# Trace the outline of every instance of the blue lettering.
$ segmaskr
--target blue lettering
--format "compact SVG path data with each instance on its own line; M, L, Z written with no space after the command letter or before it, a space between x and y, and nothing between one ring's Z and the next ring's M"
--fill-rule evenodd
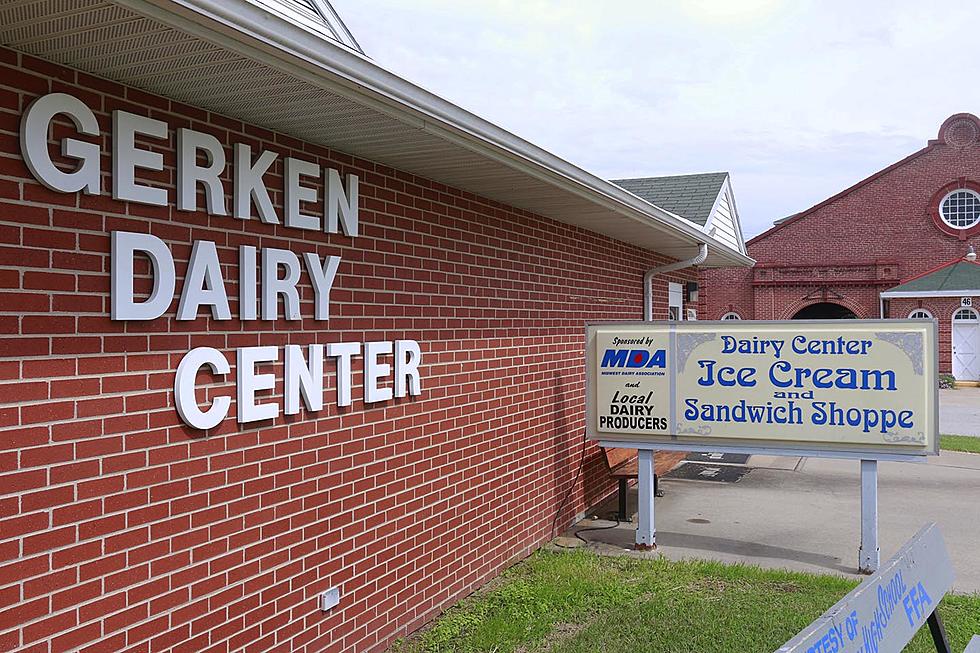
M604 367L623 367L626 363L629 352L626 350L621 350L607 349L604 354L601 366Z

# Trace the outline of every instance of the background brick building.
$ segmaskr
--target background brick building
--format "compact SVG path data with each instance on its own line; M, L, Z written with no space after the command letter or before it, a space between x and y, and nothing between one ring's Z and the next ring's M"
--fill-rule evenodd
M392 75L361 55L332 22L310 26L296 11L315 4L291 1L272 14L266 2L61 2L54 0L0 5L0 143L0 651L365 651L382 649L547 540L588 506L615 488L596 445L584 442L584 322L642 317L644 271L710 249L706 265L746 264L749 260L701 230ZM278 155L264 177L274 213L284 213L284 158L291 157L359 178L359 234L306 231L249 217L209 211L176 208L178 128L215 138L228 163L219 178L228 190L237 183L233 143ZM363 358L353 358L353 404L339 407L333 361L325 362L324 407L245 424L236 423L236 348L391 340L416 339L422 347L421 394L366 403ZM178 292L184 284L193 242L214 241L234 318L218 319L205 308L194 320L177 319L177 297L157 320L110 320L112 232L156 236L174 256ZM240 319L241 247L272 247L303 254L340 255L329 320L313 319L314 292L305 274L298 286L301 320ZM22 129L28 107L51 93L63 93L92 112L96 130L58 114L39 146L66 172L80 164L61 149L65 138L97 149L101 172L89 192L58 192L43 185L25 162ZM164 191L162 206L118 199L112 125L119 118L163 123L161 136L138 136L134 148L162 156L161 169L137 168L137 183ZM212 347L227 357L228 373L198 374L196 400L204 407L228 398L230 414L208 431L190 428L174 409L175 370L191 348ZM688 268L655 279L654 309L666 317L669 284L690 282L697 272ZM284 401L282 354L262 370L275 375L275 387L258 394L261 405ZM145 295L152 285L148 260L136 265L136 285ZM340 605L321 612L319 593L339 587ZM325 185L311 178L303 185L323 195Z
M949 284L942 273L903 291L899 284L967 262L968 270L978 266L965 258L980 235L980 121L971 114L957 114L944 121L937 137L920 150L809 209L777 222L772 228L747 242L748 254L757 261L752 269L705 270L701 272L699 302L703 319L783 320L797 318L888 318L933 317L939 322L940 372L955 372L960 380L974 381L980 378L980 367L976 360L980 335L973 298L980 296L980 281L965 273L956 275L959 283Z

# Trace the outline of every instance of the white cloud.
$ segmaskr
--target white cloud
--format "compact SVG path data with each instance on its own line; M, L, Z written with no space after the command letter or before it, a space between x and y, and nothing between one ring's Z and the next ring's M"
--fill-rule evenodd
M969 2L779 2L775 0L701 0L603 3L570 1L333 0L336 7L369 55L395 72L601 176L611 177L726 170L732 173L746 234L755 234L780 217L800 211L923 146L947 116L960 111L980 112L980 86L971 79L980 49L975 27L980 8Z

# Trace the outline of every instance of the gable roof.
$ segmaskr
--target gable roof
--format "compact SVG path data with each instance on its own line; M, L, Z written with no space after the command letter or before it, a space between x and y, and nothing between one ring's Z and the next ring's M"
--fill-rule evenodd
M329 0L247 0L272 11L281 17L296 23L303 27L311 29L321 35L364 55L365 53Z
M783 228L818 211L826 206L901 167L939 146L944 145L960 148L980 142L980 118L970 113L957 113L946 119L940 127L937 138L928 141L927 145L919 150L857 182L853 185L801 212L776 220L772 227L747 241L746 245L751 245L773 234Z
M905 297L923 295L940 296L944 295L957 296L964 294L980 292L980 263L964 258L959 258L917 276L882 293L882 297Z
M647 201L703 227L707 223L723 185L728 176L727 172L708 173L611 180L614 184Z
M937 143L931 142L927 146L892 164L874 173L868 177L805 210L775 221L772 227L747 241L745 245L751 245L769 236L787 226L814 213L828 205L916 159L932 149Z

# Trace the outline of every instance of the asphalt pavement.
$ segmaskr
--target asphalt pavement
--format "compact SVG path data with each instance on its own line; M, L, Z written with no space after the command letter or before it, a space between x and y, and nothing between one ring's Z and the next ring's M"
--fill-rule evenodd
M755 457L747 462L751 470L735 484L703 480L660 480L666 496L656 501L657 552L633 552L634 526L628 522L616 528L582 534L600 552L645 557L663 555L671 559L702 558L821 573L833 573L856 577L860 529L859 461L806 458ZM924 524L933 520L941 527L956 573L954 592L980 592L980 454L946 452L923 463L879 463L879 544L882 563ZM579 523L567 536L584 527L610 525L615 522L588 519ZM615 497L594 512L601 517L615 513ZM631 490L630 509L635 512L635 490ZM567 545L574 540L561 538Z
M944 434L971 435L980 437L980 388L969 387L946 390L940 390L940 432Z

